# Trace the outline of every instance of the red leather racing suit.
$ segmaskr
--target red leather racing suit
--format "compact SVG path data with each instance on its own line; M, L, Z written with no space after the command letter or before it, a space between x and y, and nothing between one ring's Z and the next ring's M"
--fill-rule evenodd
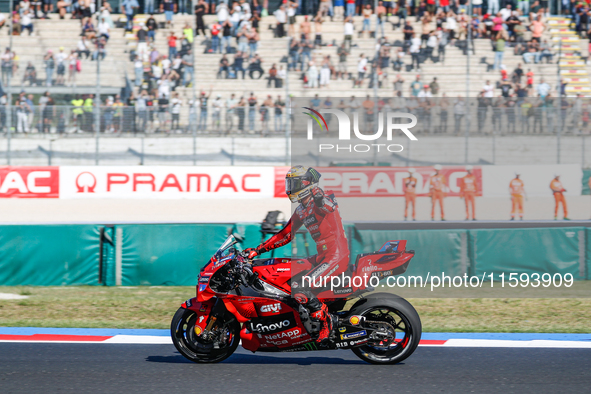
M349 262L349 251L348 244L337 203L333 192L327 190L320 204L311 198L306 206L301 202L284 228L257 248L258 253L263 253L287 244L293 239L296 231L304 224L316 244L317 255L306 258L314 266L306 275L312 278L316 283L324 283L324 279L320 282L320 278L328 277L327 283L330 283L330 276L339 275L347 270Z

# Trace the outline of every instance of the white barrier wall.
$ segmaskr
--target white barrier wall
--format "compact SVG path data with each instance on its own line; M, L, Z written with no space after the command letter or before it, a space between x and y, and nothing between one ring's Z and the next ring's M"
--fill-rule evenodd
M405 165L408 157L411 166L419 166L421 161L430 164L463 163L467 150L469 163L503 165L574 164L584 167L591 167L591 138L569 134L561 136L560 144L555 136L491 136L471 135L467 142L464 137L418 135L418 141L396 140L404 146L404 151L391 160L396 165ZM145 152L144 165L191 165L193 160L188 157L193 154L193 139L189 136L172 135L165 137L138 137L100 138L99 150L102 155L100 165L139 165L141 160L137 153ZM196 142L197 154L203 156L197 165L231 165L231 152L235 155L234 165L285 165L286 139L282 136L260 138L257 134L250 137L210 137L198 135ZM11 150L16 151L11 158L11 165L33 165L40 166L48 164L48 156L39 149L55 152L51 160L52 165L94 165L95 138L59 137L53 134L42 137L30 135L25 138L12 138ZM7 141L4 137L0 142L3 159L6 155Z

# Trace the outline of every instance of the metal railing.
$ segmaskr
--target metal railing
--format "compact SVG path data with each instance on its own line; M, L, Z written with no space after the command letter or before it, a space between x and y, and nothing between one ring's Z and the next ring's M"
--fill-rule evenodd
M264 134L275 133L282 136L285 132L285 107L278 113L274 107L254 106L227 108L181 106L176 109L167 104L166 106L148 106L144 107L130 106L100 106L100 128L99 133L107 135L128 134L191 134L194 126L199 134L220 135L250 133ZM96 133L96 110L94 106L34 106L14 104L10 110L12 117L11 128L12 138L27 134L59 134L64 135L72 134L91 137ZM0 131L7 133L8 108L0 104Z
M441 99L431 99L428 106L420 99L407 99L409 106L393 109L399 112L412 112L418 117L418 123L412 131L418 135L463 135L466 131L471 135L489 134L506 135L518 134L529 135L554 135L558 133L591 134L591 99L581 99L580 104L574 99L555 99L552 105L537 98L518 100L497 98L489 105L480 105L473 99L461 109L456 108L451 98L445 106ZM279 108L256 105L234 106L230 109L225 105L211 105L205 107L190 105L174 105L169 102L161 106L100 106L100 134L108 135L161 134L191 134L194 127L199 134L217 136L247 134L284 136L289 109L286 105ZM96 107L92 106L31 106L17 104L11 106L12 119L11 126L12 137L18 137L27 133L93 136L97 131ZM357 111L360 125L367 130L375 129L374 116L367 114L363 107L343 109L352 118ZM0 104L0 132L7 133L7 107ZM329 125L337 119L327 113L325 117ZM470 129L466 130L470 118ZM293 132L305 131L297 128Z

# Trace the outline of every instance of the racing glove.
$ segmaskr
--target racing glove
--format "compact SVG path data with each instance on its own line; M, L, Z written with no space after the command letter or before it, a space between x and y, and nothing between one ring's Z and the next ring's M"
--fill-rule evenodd
M257 256L259 255L259 251L257 249L253 248L248 248L243 251L244 253L248 258L248 259L252 259Z
M311 192L312 192L312 196L314 200L315 205L318 207L322 207L324 204L324 198L325 194L324 194L323 190L318 187L314 187Z

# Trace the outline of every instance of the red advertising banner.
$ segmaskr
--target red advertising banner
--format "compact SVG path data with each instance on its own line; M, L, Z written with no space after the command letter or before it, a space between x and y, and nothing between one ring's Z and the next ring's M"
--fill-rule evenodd
M285 177L290 168L291 167L275 167L275 172L274 193L274 197L279 198L286 197L285 190Z
M391 197L404 196L404 178L409 177L408 168L404 167L318 167L317 169L322 175L320 183L321 187L334 192L337 197ZM460 196L462 178L468 174L464 166L449 166L442 169L440 173L444 178L444 191L449 196ZM434 167L417 167L413 176L417 179L416 192L418 196L429 196L430 180L435 173ZM275 197L285 197L284 179L287 169L277 167L275 173ZM477 196L482 196L482 172L481 167L474 167L472 172L476 179Z
M186 166L62 166L61 171L61 191L60 198L116 198L120 199L133 198L143 199L148 198L177 199L215 198L272 198L274 191L274 167L242 167L204 166L200 167Z
M0 169L0 198L59 198L59 167L24 167L2 166Z

